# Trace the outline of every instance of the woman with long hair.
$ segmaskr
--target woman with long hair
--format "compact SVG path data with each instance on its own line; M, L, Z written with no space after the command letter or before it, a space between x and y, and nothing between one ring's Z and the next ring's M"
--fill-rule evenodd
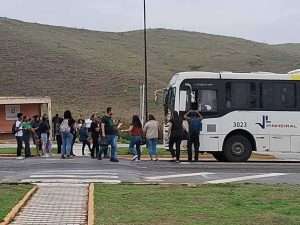
M139 116L135 115L132 118L132 122L128 130L121 130L124 132L129 132L130 136L130 140L129 149L133 156L132 160L135 161L139 161L141 158L141 146L143 133L142 124L139 118Z
M158 121L156 121L155 117L151 114L150 113L148 122L146 123L143 130L145 134L147 141L147 146L151 160L153 160L154 157L156 162L158 159L157 152L157 148L159 129L159 125Z
M174 111L171 116L171 118L169 122L169 150L171 153L172 157L172 161L180 162L180 147L183 136L183 129L182 120L181 120L177 111ZM176 146L176 153L174 150L174 143Z
M62 137L62 147L61 158L63 159L66 157L64 156L70 157L72 148L73 134L75 127L75 121L72 116L71 112L68 110L64 112L64 118L60 126L60 130Z

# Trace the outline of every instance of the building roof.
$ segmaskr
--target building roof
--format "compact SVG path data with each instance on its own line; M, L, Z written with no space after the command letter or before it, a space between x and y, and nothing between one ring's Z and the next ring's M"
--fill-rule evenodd
M17 104L46 104L51 103L51 98L47 96L45 97L36 97L14 96L0 96L0 103L1 105L6 104L4 105Z

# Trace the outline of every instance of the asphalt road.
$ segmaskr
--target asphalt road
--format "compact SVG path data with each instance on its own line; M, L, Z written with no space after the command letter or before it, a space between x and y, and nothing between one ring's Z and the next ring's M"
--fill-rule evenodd
M17 183L21 182L40 183L88 183L93 182L114 183L127 182L150 183L180 183L189 184L220 183L249 182L274 184L278 183L300 184L300 162L262 162L234 163L223 163L211 161L202 161L195 163L182 162L178 164L166 161L146 161L134 162L124 159L117 163L112 163L107 160L100 161L91 159L87 157L75 157L77 158L63 160L56 158L33 158L24 160L8 159L0 159L0 183Z

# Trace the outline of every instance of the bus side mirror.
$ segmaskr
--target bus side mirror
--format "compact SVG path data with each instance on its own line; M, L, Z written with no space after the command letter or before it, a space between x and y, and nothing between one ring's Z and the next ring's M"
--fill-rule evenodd
M183 112L187 111L187 91L183 90L181 90L180 93L180 107L179 111L183 111Z

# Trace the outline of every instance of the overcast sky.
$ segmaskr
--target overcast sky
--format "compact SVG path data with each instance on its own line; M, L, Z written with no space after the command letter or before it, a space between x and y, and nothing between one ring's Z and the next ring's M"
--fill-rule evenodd
M188 30L239 37L262 42L275 43L300 42L300 0L242 0L147 0L147 9L148 27L155 28L167 28ZM123 31L139 29L143 29L143 0L0 0L0 16L18 19L31 22L37 22L45 24L56 25L104 31Z

